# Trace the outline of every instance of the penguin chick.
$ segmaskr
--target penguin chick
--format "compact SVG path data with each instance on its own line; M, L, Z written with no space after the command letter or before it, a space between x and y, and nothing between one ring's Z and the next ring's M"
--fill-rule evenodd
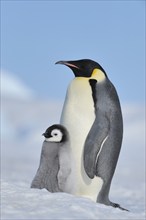
M72 188L69 181L70 180L71 168L71 158L70 160L71 155L69 139L69 135L65 127L61 125L57 124L50 126L42 135L45 137L44 143L43 141L40 162L40 164L36 174L31 184L31 188L36 188L41 189L46 188L48 191L53 192L66 192L70 193Z

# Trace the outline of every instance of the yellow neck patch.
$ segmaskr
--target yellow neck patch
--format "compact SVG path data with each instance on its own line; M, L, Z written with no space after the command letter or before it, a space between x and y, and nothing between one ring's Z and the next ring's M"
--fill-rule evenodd
M94 69L90 78L92 79L96 79L99 83L100 82L104 81L106 77L104 73L99 69Z

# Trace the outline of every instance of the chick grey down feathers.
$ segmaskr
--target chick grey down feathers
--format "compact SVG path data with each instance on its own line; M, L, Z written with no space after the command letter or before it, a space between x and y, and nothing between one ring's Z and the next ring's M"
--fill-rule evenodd
M41 189L45 188L46 189L50 192L57 192L70 191L69 185L68 182L68 178L71 173L70 158L71 153L70 152L69 136L67 131L63 126L59 125L55 125L52 130L50 130L49 134L46 135L46 139L43 143L39 167L35 176L31 184L31 188L36 188ZM53 140L58 137L53 136L52 138L51 133L53 129L60 129L61 132L63 132L64 141L60 140L60 142L54 142ZM49 141L49 137L50 139L52 141Z

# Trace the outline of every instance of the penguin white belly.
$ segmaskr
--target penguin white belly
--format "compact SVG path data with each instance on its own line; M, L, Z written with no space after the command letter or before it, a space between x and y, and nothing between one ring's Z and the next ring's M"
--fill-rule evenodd
M83 153L84 143L93 123L95 119L94 104L92 96L92 91L88 79L80 77L74 79L71 83L68 89L61 117L61 124L65 126L68 130L70 135L71 147L73 153L74 163L75 174L74 183L72 183L76 185L76 195L80 195L88 197L95 201L100 190L103 182L101 178L95 177L94 179L90 179L86 174L83 165Z

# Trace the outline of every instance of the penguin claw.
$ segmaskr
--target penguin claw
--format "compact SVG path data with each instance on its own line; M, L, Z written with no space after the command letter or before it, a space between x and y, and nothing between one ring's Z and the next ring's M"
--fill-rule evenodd
M129 213L129 210L122 207L118 204L116 203L111 203L111 206L115 207L113 208L118 208L124 211L128 211Z

